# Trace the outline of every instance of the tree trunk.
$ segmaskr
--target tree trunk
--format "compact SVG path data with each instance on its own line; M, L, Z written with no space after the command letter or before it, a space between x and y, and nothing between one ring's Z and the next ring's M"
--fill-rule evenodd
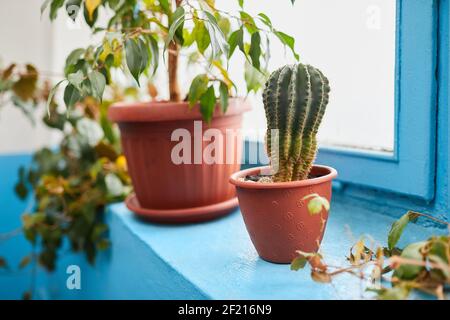
M178 74L177 76L178 68L178 58L179 48L178 44L174 41L169 44L168 59L169 84L170 101L180 101L180 93L178 81Z
M178 81L178 58L180 49L177 43L173 40L169 45L168 58L168 63L169 83L170 101L181 101L180 95L180 91ZM182 1L183 0L176 0L176 7L179 7Z

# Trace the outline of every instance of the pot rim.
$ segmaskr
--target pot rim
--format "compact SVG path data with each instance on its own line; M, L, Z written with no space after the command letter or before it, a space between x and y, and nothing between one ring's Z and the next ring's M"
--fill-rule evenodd
M243 181L238 179L253 173L260 172L261 170L265 170L270 169L270 166L263 166L242 170L235 173L230 176L229 182L237 187L249 189L276 189L289 188L302 187L314 185L330 181L337 177L338 173L334 168L327 166L314 164L313 167L318 168L324 169L328 171L328 173L322 176L315 178L297 181L282 182L270 183L257 183L249 181Z
M122 102L116 103L109 107L108 112L108 118L114 122L154 122L180 120L201 120L202 116L199 104L189 109L189 103L185 101L176 102L168 101L150 101L148 102ZM213 119L215 118L239 115L251 109L251 106L248 100L243 98L229 98L229 105L226 114L222 112L219 104L216 105L216 109L214 112Z

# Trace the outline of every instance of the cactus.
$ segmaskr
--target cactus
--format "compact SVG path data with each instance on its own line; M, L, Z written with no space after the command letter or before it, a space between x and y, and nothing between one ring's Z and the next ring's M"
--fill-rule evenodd
M295 65L287 65L273 72L267 82L263 94L264 105L267 119L266 150L271 162L272 167L277 167L272 178L276 182L293 181L307 179L315 158L317 150L317 143L316 136L328 103L330 89L328 80L321 71L309 65L299 64ZM272 145L274 141L278 141L278 148ZM276 128L279 131L271 131ZM278 136L272 136L275 132Z

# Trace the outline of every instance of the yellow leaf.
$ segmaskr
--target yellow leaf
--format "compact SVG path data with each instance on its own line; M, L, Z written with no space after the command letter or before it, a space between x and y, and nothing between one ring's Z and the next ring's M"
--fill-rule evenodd
M216 10L215 5L215 0L205 0L205 1L208 5L209 7L215 11Z
M352 254L353 258L352 261L349 261L354 265L358 265L361 261L363 257L363 253L364 251L365 245L363 240L359 240L353 247L352 250Z
M23 101L27 101L33 98L35 93L38 80L38 73L35 67L31 65L26 65L26 72L21 74L19 80L14 83L12 89L16 95L22 99Z
M116 160L116 164L119 169L125 171L127 170L127 165L126 158L122 155L120 155Z
M101 4L101 0L86 0L85 3L86 8L89 16L89 19L92 20L93 18L94 11L95 11L97 7Z
M215 60L211 63L218 68L224 79L224 81L230 90L233 85L233 83L228 74L227 70L221 65L220 61Z

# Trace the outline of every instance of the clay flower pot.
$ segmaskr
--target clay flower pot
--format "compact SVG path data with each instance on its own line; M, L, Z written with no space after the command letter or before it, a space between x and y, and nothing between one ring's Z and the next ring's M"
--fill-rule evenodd
M336 170L330 167L315 165L310 174L316 178L300 181L276 183L261 183L241 180L248 175L258 175L261 170L266 170L270 167L253 168L234 173L230 178L230 183L236 186L239 203L245 224L251 239L260 257L265 260L277 263L289 263L297 256L296 251L300 250L304 252L317 252L324 234L328 213L324 208L320 214L311 215L308 210L308 201L305 197L312 194L317 194L331 202L332 189L331 182L337 175Z
M240 169L240 160L242 145L241 139L230 140L227 136L227 129L236 132L241 128L242 114L251 108L243 99L231 99L226 114L222 114L218 106L210 124L201 121L202 117L198 105L190 110L187 102L174 102L125 103L115 104L109 108L108 115L111 120L118 123L121 133L121 142L136 196L127 199L127 206L138 214L159 222L191 222L209 219L224 214L237 206L234 187L228 184L228 176ZM228 161L209 163L202 158L203 152L211 151L211 143L215 140L208 133L223 135L223 145L218 144L214 153L225 158L228 152L234 153ZM187 144L190 149L180 149L180 142ZM209 145L210 149L205 150Z

